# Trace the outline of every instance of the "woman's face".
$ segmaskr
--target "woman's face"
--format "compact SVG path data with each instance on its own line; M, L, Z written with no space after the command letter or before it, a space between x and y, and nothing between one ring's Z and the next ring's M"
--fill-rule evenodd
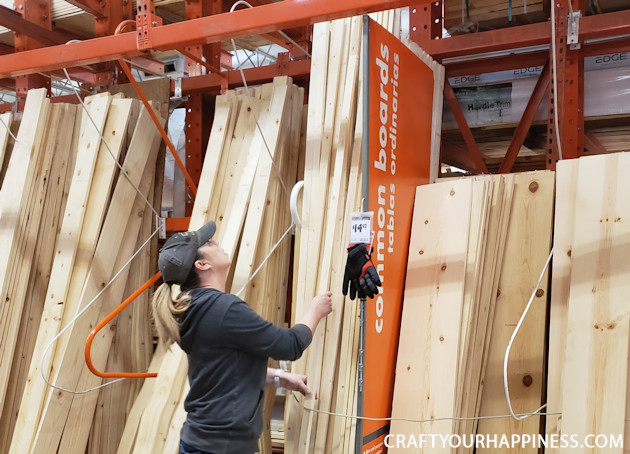
M218 269L225 268L229 268L231 264L231 260L227 253L225 252L217 242L213 240L209 240L209 241L201 246L199 250L207 261L213 268Z

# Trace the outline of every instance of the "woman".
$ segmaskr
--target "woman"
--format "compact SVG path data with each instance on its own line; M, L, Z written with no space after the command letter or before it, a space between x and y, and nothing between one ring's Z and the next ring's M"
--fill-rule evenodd
M331 293L328 292L313 299L306 313L300 322L290 329L278 327L263 319L242 300L224 291L231 259L212 238L217 226L211 221L199 230L175 234L166 242L159 255L158 263L164 282L155 293L152 302L156 326L160 338L168 345L176 341L187 354L190 390L184 402L187 418L181 431L180 454L250 454L258 451L258 439L262 431L262 408L265 385L273 384L306 394L310 393L304 376L267 368L268 357L280 360L296 360L311 342L313 333L321 319L332 311ZM173 297L173 284L179 284L182 292Z

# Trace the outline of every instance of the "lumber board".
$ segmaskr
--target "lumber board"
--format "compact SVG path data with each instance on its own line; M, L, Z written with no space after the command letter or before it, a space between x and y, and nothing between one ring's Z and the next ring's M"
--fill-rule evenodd
M257 249L255 262L256 268L262 265L260 272L255 276L250 285L257 292L251 292L247 297L248 303L266 319L277 325L282 325L285 319L287 294L290 246L289 237L284 237L281 243L277 243L291 223L288 199L289 195L288 190L295 182L298 157L294 151L297 147L301 123L301 112L303 100L303 90L291 85L286 112L286 124L282 129L276 163L281 165L275 166L267 197L265 213L262 222L259 245ZM276 387L266 387L265 392L265 400L263 410L263 430L260 440L261 454L272 453L272 437L271 420L273 405L276 399ZM277 368L280 364L271 358L268 367ZM263 261L276 244L276 249L263 265ZM278 202L272 206L274 200Z
M355 327L358 319L358 304L348 298L343 302L344 306L343 321L341 333L341 345L339 357L340 370L337 380L334 412L348 415L352 408L351 400L354 395L355 381L352 377L356 369L356 360L357 356L354 350L358 343ZM362 135L363 131L362 124L362 96L358 96L356 115L356 127L354 132L348 179L348 189L345 209L347 213L360 211L361 187L361 169ZM329 431L328 444L333 453L349 452L343 450L345 441L351 420L343 418L333 418L333 429ZM349 232L348 221L349 217L345 215L343 231ZM358 92L360 95L362 85L361 78L358 82ZM359 74L362 69L360 64Z
M567 318L566 344L563 376L572 380L562 380L562 432L577 435L580 441L589 434L623 434L625 430L626 400L628 373L628 344L630 324L630 310L627 303L630 296L628 256L630 252L630 225L627 221L630 214L630 190L627 172L630 168L630 153L616 153L579 159L571 260L570 291ZM623 453L623 447L606 447L606 453ZM561 447L559 452L570 451Z
M136 192L133 186L139 184L147 161L151 159L149 151L159 144L159 136L147 111L143 107L123 166L126 177L118 179L99 239L92 263L81 295L79 308L85 307L111 278L116 259L116 250L111 248L111 244L120 244L124 233L120 226L121 219L127 219L131 212ZM69 332L66 343L61 345L63 349L58 369L54 373L54 380L57 385L69 389L76 389L80 371L75 365L81 361L85 339L89 330L88 325L93 326L95 316L99 315L97 306L92 306L81 318L76 321ZM58 445L72 401L72 395L65 393L53 393L47 399L31 451L38 453L54 452Z
M457 180L418 187L416 191L404 299L392 411L392 418L430 419L454 416L460 322L462 311L466 257L471 208L472 180ZM394 419L391 424L391 433L402 434L430 433L449 434L453 432L453 422L449 420L424 422L419 424ZM401 449L391 448L389 452L396 453ZM432 450L428 448L421 452Z
M155 379L153 395L148 404L140 422L136 443L132 454L143 454L149 452L162 452L162 446L166 440L172 414L177 406L181 405L182 389L186 381L187 367L182 367L182 361L186 359L181 349L172 347L165 355L158 375Z
M550 251L554 184L554 173L549 171L516 174L514 178L514 192L495 310L480 409L480 416L509 414L503 388L503 362L506 346L532 292L536 291L537 296L514 342L508 366L508 381L513 409L516 413L533 412L542 404L542 380L544 361L546 312L547 278L544 277L539 288L535 286ZM519 421L510 418L479 420L478 434L497 434L500 440L501 435L538 433L540 421L537 416ZM536 448L529 446L518 449L521 452L537 452ZM493 449L477 447L477 452L487 452Z
M318 290L341 288L343 280L345 252L348 242L348 229L343 229L350 213L346 210L348 179L356 118L357 96L357 85L362 32L362 21L358 16L348 20L349 34L349 54L344 79L339 98L341 102L338 108L338 131L335 135L334 163L330 182L326 218L322 240L323 254L321 263L330 265L329 282L321 277ZM322 352L313 352L323 360L319 380L320 394L318 409L328 412L332 409L333 390L338 372L338 357L340 333L345 305L343 296L335 292L332 305L337 309L327 317L325 337ZM330 419L326 413L319 415L317 419L317 431L314 447L315 453L325 449Z
M329 192L334 164L334 153L339 136L343 98L343 81L345 77L345 65L347 60L350 24L346 18L330 22L330 49L329 53L324 121L319 160L319 172L312 188L308 210L311 217L311 227L313 234L309 233L307 249L309 256L308 263L317 269L319 273L307 273L305 292L307 298L327 291L330 285L331 251L322 243L327 218L337 212L338 196ZM315 391L305 399L310 407L318 410L323 360L323 352L328 318L320 320L319 328L315 332L308 352L306 374L310 379ZM314 453L317 422L320 415L315 412L309 412L306 419L302 419L300 449L304 453Z
M28 207L31 190L40 152L40 146L49 110L49 102L43 89L29 91L27 98L23 117L8 167L7 174L0 193L0 222L1 242L5 247L6 252L0 259L0 338L0 363L5 364L10 363L14 349L23 301L10 299L12 279L16 270L13 264L19 267L27 264L21 260L28 259L28 251L24 251L22 243L29 215L23 207ZM0 408L3 404L9 377L9 368L2 368L0 372ZM24 255L20 255L21 250Z
M154 392L156 380L149 379L144 381L138 395L130 409L126 419L125 425L116 453L119 454L126 454L131 453L136 437L137 430L143 413ZM153 373L158 371L159 367L166 353L166 349L163 343L158 343L150 365L148 371Z
M576 206L575 199L578 183L578 168L579 160L560 160L556 167L556 197L554 223L554 255L552 263L552 272L550 306L549 323L549 338L547 376L547 413L560 413L562 409L563 369L565 354L567 327L567 317L569 301L571 277L571 260ZM561 434L562 415L547 415L546 420L546 434ZM545 452L554 453L558 451L557 447L548 446Z
M330 38L328 21L313 25L313 41L311 71L311 77L309 83L309 103L307 117L307 126L305 140L305 154L304 187L302 193L302 201L300 240L299 254L297 259L298 265L298 275L296 273L295 320L300 320L303 316L314 293L314 289L307 289L308 269L317 269L317 265L313 261L309 255L310 237L320 234L312 224L317 221L317 216L311 213L311 200L315 195L318 175L325 109L328 67L328 59ZM298 403L289 398L286 410L285 423L285 448L290 452L299 452L302 422L304 414ZM292 373L305 373L309 353L308 349L300 359L292 363Z
M490 317L490 309L492 302L496 297L494 286L495 269L502 265L502 256L499 252L501 241L505 236L505 231L501 231L501 218L505 209L504 205L505 195L505 178L501 176L474 177L482 178L493 182L492 200L488 217L487 236L487 242L485 246L481 285L480 289L477 319L469 347L469 355L462 387L463 396L459 416L466 417L476 417L478 413L477 401L482 385L482 373L483 355ZM467 435L474 434L476 430L476 423L473 419L459 422L459 428L457 432L461 435ZM470 449L463 446L457 449L458 453L470 452Z
M466 387L466 380L472 377L470 373L474 365L473 361L477 359L474 350L480 311L480 296L486 247L487 233L493 182L490 178L473 178L470 221L466 263L466 272L464 283L464 295L460 328L460 342L458 360L455 411L455 415L460 415L462 406L470 400L470 393ZM461 422L456 420L454 424L454 433L459 433Z
M221 158L223 154L223 148L228 138L232 131L230 124L236 116L236 101L234 96L225 94L216 97L213 125L211 130L202 169L203 179L200 179L194 204L193 211L207 211L209 206L218 172Z
M259 120L260 129L257 128L250 147L258 149L259 158L255 176L252 183L251 196L243 226L243 240L239 249L239 253L234 265L234 276L232 282L233 291L239 291L246 283L254 270L254 259L261 233L261 223L264 211L267 206L267 197L270 190L271 178L277 178L275 168L279 164L275 160L279 153L279 144L281 129L286 126L287 120L286 106L289 100L289 86L292 82L288 77L274 78L273 87L273 94L268 109L260 115ZM249 301L249 287L242 296L244 300Z
M55 248L55 258L53 263L39 330L29 371L27 385L23 394L18 421L13 437L11 452L20 452L25 444L30 444L35 435L36 426L32 419L39 420L44 397L47 390L46 385L40 376L40 365L46 347L59 332L65 307L68 302L71 276L77 273L80 267L87 268L92 256L100 228L100 219L95 228L91 227L84 221L102 217L106 205L115 168L113 160L101 145L100 149L84 135L84 145L76 150L78 157L76 166L73 170L64 214ZM128 118L130 103L122 100L112 102L110 112L115 115L106 124L104 135L113 151L120 153L120 143L124 134L119 133L127 128L123 117ZM51 351L44 359L44 370L50 370L53 355ZM84 277L79 275L82 287ZM77 127L81 120L77 114ZM91 173L93 178L86 178ZM89 170L94 165L94 171ZM123 106L122 111L117 107Z
M260 114L262 101L252 98L246 98L241 105L241 111L238 117L235 132L236 139L231 141L228 160L226 164L225 173L221 186L223 190L217 201L218 205L216 212L217 231L223 231L227 233L228 229L232 229L225 241L228 241L230 250L235 247L240 234L245 214L240 208L246 206L249 200L253 180L259 157L259 148L251 148L251 141L254 136L256 128L256 119ZM239 209L233 209L237 205ZM211 211L215 210L211 206Z
M57 235L60 215L63 210L63 196L73 128L59 128L58 124L73 123L76 110L75 106L66 103L51 107L49 126L43 153L50 153L50 172L42 172L41 177L47 186L42 198L42 214L37 236L38 244L30 273L22 316L11 371L11 378L1 420L0 452L8 452L20 405L21 397L24 388L37 334L50 273L51 263L53 259L55 239Z
M120 156L124 127L120 125L110 130L107 124L107 115L116 115L117 110L111 97L104 95L87 98L87 111L82 110L81 127L77 143L80 164L76 165L73 181L78 180L73 189L70 202L72 208L65 214L75 220L68 219L68 228L59 242L63 260L56 265L61 267L58 283L54 293L49 292L49 303L55 313L50 318L66 326L78 311L77 306L89 264L92 258L109 199L116 170L112 155ZM51 349L51 372L54 372L54 365L59 363L59 351L63 351L69 335L65 333ZM81 196L75 191L85 191ZM106 141L102 141L101 134L104 134ZM80 238L77 237L75 232L80 232ZM67 273L71 273L69 282ZM83 155L87 161L83 163ZM122 136L118 138L116 132Z
M482 338L483 344L480 377L480 383L477 392L477 400L475 408L475 417L480 414L481 403L483 395L483 389L485 385L485 377L490 349L489 347L492 336L497 299L499 294L499 285L505 254L505 249L507 240L507 236L514 192L514 174L504 175L501 177L505 182L503 201L499 217L499 225L497 229L498 243L496 253L497 260L493 270L492 282L488 297L488 320L486 324L485 337ZM474 420L472 432L476 432L478 424L478 420Z
M149 365L151 352L152 334L148 322L150 315L149 292L145 291L132 303L130 307L109 324L115 331L107 361L106 371L145 371ZM98 400L91 428L88 449L88 454L116 453L125 425L127 414L142 386L143 379L134 379L121 381L116 386L106 387L99 391ZM151 248L149 243L139 253L130 266L124 295L130 295L149 278L151 267ZM145 205L141 226L136 243L136 250L142 246L152 233L153 215L152 208L141 202L139 208Z
M141 151L150 155L138 187L141 193L136 195L134 203L127 221L118 225L125 230L117 251L117 255L113 270L122 270L111 286L99 297L99 301L94 307L100 306L97 312L98 317L91 322L94 324L106 317L122 300L130 270L130 266L138 267L139 262L135 259L129 267L124 265L134 253L146 204L146 195L151 189L153 185L155 163L160 140L156 137L148 150ZM67 419L73 424L66 424L58 447L58 452L69 452L73 450L84 452L86 448L98 399L100 392L94 391L89 393L73 396ZM91 351L91 357L96 369L105 370L114 332L112 328L99 331L94 340ZM87 367L83 366L76 386L78 390L91 389L102 384L102 379L92 374ZM83 337L88 337L84 332ZM84 348L80 348L82 354ZM119 386L117 391L121 391Z
M182 389L180 400L181 404L176 409L171 420L167 436L162 452L164 453L179 454L180 436L181 429L185 422L186 418L186 413L183 407L183 403L187 394L188 394L189 389L186 384Z

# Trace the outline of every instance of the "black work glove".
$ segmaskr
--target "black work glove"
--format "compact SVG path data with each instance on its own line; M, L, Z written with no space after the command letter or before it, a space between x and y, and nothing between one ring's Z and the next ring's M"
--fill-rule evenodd
M368 296L373 299L378 292L378 288L381 284L378 274L371 259L371 255L368 245L361 243L348 246L348 255L345 269L343 285L343 294L348 296L348 290L350 295L350 299L354 300L358 294L359 298L365 298Z

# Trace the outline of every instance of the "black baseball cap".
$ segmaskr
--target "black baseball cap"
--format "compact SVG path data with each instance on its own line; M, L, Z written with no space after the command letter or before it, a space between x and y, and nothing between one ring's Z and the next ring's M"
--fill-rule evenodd
M214 221L210 221L199 229L195 231L180 232L173 235L168 239L160 251L158 259L158 267L162 275L164 282L171 284L182 284L186 281L189 274L193 267L198 249L212 238L216 231L216 225Z

